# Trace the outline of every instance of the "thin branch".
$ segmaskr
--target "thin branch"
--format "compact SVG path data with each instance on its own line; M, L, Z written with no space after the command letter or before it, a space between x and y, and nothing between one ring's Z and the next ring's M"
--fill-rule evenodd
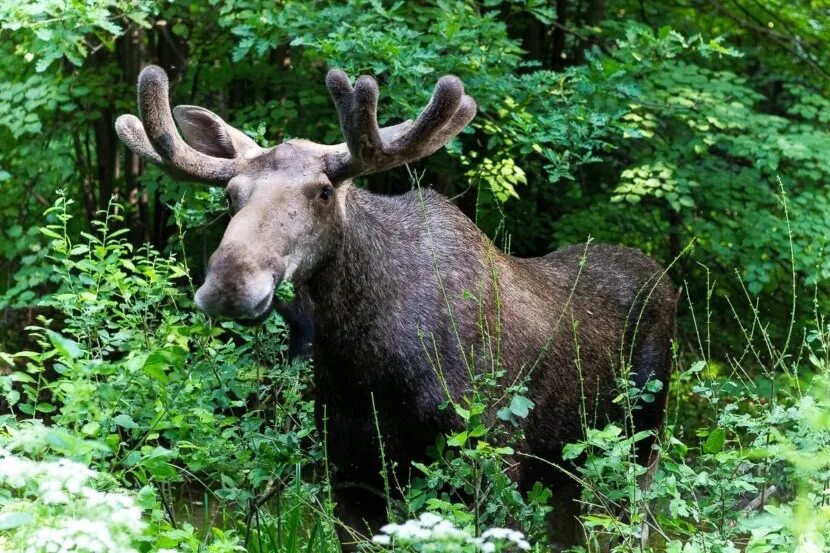
M804 61L812 68L822 75L826 79L830 79L830 73L826 70L805 51L803 53L793 48L789 44L793 38L782 34L766 26L760 25L753 21L748 20L734 13L727 9L717 0L711 0L711 4L718 12L747 29L770 38L784 50L798 59ZM745 8L738 3L734 2L737 7L746 13Z

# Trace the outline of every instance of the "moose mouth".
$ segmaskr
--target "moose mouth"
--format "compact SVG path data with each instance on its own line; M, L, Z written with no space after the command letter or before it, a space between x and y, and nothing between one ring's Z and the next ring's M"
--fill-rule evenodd
M194 300L198 308L209 317L214 318L230 319L246 326L254 326L262 323L269 317L276 304L276 293L271 289L261 300L245 301L238 301L207 285L203 285L196 293Z
M258 326L266 321L274 309L276 302L276 295L272 294L264 298L255 306L253 311L260 314L250 317L245 317L233 318L236 322L244 326L251 327Z

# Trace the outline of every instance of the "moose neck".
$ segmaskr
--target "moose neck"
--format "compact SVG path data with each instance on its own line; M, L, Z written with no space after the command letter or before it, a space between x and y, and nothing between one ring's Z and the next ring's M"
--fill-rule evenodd
M394 293L394 281L404 276L394 273L395 259L406 254L407 244L402 240L408 229L396 228L394 224L395 212L408 208L400 198L380 196L350 185L344 192L341 231L339 239L330 258L309 282L309 290L316 306L315 322L319 331L341 332L345 329L363 324L362 320Z
M314 303L315 322L314 357L318 369L350 373L356 382L365 377L369 382L388 377L422 378L424 374L432 374L424 354L426 336L442 354L442 363L460 365L462 353L468 351L468 346L480 340L479 318L485 311L488 322L496 312L490 312L495 303L492 273L488 257L499 259L500 255L472 221L440 195L430 190L416 191L397 196L381 196L351 187L344 199L340 239L330 258L309 282L308 290ZM481 303L463 299L466 290L480 297Z

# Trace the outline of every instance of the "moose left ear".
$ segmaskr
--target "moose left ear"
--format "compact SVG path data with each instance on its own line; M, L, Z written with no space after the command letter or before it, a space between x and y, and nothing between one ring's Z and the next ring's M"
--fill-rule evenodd
M187 143L195 149L209 156L232 159L237 158L249 158L260 154L262 150L252 139L237 129L229 125L213 112L198 106L180 105L173 108L173 115Z

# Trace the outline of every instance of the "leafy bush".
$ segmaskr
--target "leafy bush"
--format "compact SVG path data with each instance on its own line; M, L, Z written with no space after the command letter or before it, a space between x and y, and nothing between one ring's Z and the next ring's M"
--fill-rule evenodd
M50 241L46 248L45 267L59 285L55 292L39 300L58 317L43 317L29 329L37 347L34 351L0 354L11 370L0 374L0 388L9 411L0 417L3 427L15 431L26 418L42 419L78 437L104 445L87 461L128 489L147 486L158 491L150 528L161 548L195 548L203 539L215 544L223 539L210 529L214 521L232 520L248 533L252 526L263 524L276 492L292 505L293 516L309 516L324 506L303 503L306 493L319 493L324 483L299 479L304 467L323 458L312 422L313 407L306 393L311 378L306 363L286 364L285 324L274 318L262 329L249 329L226 323L216 327L192 308L182 311L192 294L186 266L147 247L135 251L111 225L118 220L118 205L102 215L95 234L84 234L82 244L73 243L68 234L70 200L62 198L46 213L51 222L40 230ZM200 502L205 512L176 512L175 504ZM181 517L195 521L202 517L203 528L179 527L177 520ZM313 539L328 540L331 529L328 525ZM280 511L278 526L291 518ZM60 320L61 332L49 328Z

